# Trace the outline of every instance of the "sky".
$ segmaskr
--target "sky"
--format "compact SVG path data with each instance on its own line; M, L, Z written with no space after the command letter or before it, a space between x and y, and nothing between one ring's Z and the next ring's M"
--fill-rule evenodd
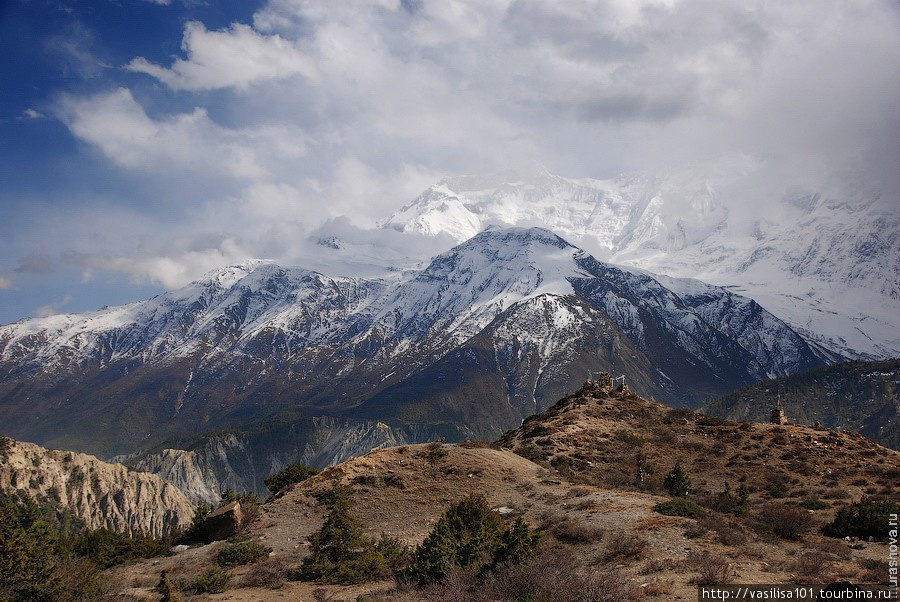
M296 265L309 255L309 239L335 231L373 240L372 226L445 176L537 164L566 177L608 178L620 173L711 163L726 157L751 158L772 189L793 186L850 195L860 190L896 205L900 195L900 4L894 0L283 0L0 0L0 323L136 300L182 285L212 269L254 256Z

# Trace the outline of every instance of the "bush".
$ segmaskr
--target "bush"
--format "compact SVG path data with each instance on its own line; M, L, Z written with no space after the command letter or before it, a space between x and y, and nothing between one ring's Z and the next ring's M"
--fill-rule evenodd
M181 597L176 586L172 582L169 578L169 569L163 569L160 574L160 579L155 589L157 593L161 594L161 602L181 602Z
M786 497L788 493L788 489L786 484L780 481L773 481L767 486L767 490L771 497L776 498L781 498Z
M793 563L792 570L803 576L818 576L829 571L831 565L830 558L823 552L806 552L799 555Z
M749 504L750 491L744 484L739 487L736 495L732 493L730 485L727 481L723 491L714 495L710 495L700 496L697 500L700 504L708 508L717 512L732 514L736 516L741 516L746 514Z
M900 504L887 499L871 498L864 498L858 502L854 502L842 508L837 512L834 521L824 526L822 532L826 535L832 537L851 537L866 538L871 537L878 541L887 539L889 528L889 518L890 514L900 513Z
M627 533L624 531L616 531L612 535L609 541L604 559L609 560L616 558L626 558L635 559L643 557L649 547L648 541L636 535Z
M219 567L228 568L253 563L264 558L267 558L273 549L258 542L252 541L244 541L236 543L231 543L221 548L215 556L214 561Z
M542 528L548 531L560 542L572 544L590 543L601 540L604 532L601 528L589 525L577 520L566 517L557 517L543 521Z
M273 556L254 564L253 570L243 576L240 587L264 587L274 589L279 589L284 585L288 572L288 564L286 559L282 556Z
M413 554L406 576L422 586L444 579L448 566L474 567L480 575L504 562L519 562L533 555L540 535L532 531L520 518L510 529L498 515L491 510L483 496L472 494L451 505L442 515L431 532Z
M539 448L532 444L528 443L519 446L515 448L514 453L524 458L533 462L538 463L543 460L543 454Z
M309 536L310 555L305 558L295 572L296 577L302 580L317 581L324 583L359 583L388 576L405 562L409 551L399 540L382 535L379 541L363 536L362 523L350 513L350 488L335 482L330 493L325 500L331 509L320 529Z
M829 508L832 506L827 502L816 499L806 499L798 503L799 506L805 509L810 510L820 510Z
M315 475L319 472L316 468L300 463L290 464L282 470L268 477L264 480L264 484L269 491L274 495L288 486L292 484L301 482Z
M102 528L87 531L76 540L73 550L77 556L89 559L103 569L107 568L139 558L149 558L167 555L171 543L166 540L159 540L140 534L131 536L114 532Z
M60 521L58 507L40 507L31 497L0 495L0 600L51 600L64 602L96 599L102 592L98 579L100 570L94 563L81 559L69 559L68 542L71 536L65 517Z
M653 510L658 513L670 516L678 516L696 519L702 517L704 513L703 509L693 502L682 498L674 499L659 503L654 506Z
M690 480L680 462L677 462L672 471L665 476L663 483L665 489L674 497L686 497L691 491L692 485Z
M618 574L586 570L580 561L566 548L549 549L544 547L532 557L522 562L501 564L494 571L481 575L474 566L464 568L456 566L448 568L446 576L429 587L425 592L427 599L434 599L450 602L489 602L498 600L556 602L575 600L582 602L629 602L637 597L630 586Z
M232 576L231 572L218 567L212 567L199 576L192 586L195 591L199 593L222 593L227 590Z
M396 488L400 490L404 490L406 486L402 476L392 472L388 473L384 476L384 481L385 485Z
M765 525L771 528L774 533L786 539L793 540L798 540L813 527L815 520L807 510L782 504L773 503L765 507L760 514L760 518Z
M700 585L720 585L730 583L732 576L731 565L727 560L721 556L713 554L705 551L702 555L692 555L689 559L699 571L697 577L690 581L691 584Z
M229 488L221 493L221 498L218 507L221 508L233 502L239 502L244 516L244 525L248 525L258 516L260 503L257 495L251 492L236 492Z
M640 447L646 443L646 439L638 435L631 432L625 431L619 431L614 434L616 439L625 443L636 447Z
M202 501L194 510L191 526L177 539L178 543L185 544L204 543L208 543L207 535L202 526L204 521L212 510L212 506Z

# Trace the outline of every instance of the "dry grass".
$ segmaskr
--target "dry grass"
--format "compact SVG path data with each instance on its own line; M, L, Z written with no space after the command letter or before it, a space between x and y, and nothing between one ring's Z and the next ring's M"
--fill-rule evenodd
M718 555L707 552L700 554L695 554L688 558L689 562L696 570L697 574L689 583L697 585L723 585L731 582L732 576L732 571L731 564L725 559Z
M620 530L612 533L607 543L604 560L610 560L619 558L628 559L638 559L643 557L649 549L649 542L641 537L635 534Z
M799 555L792 565L792 569L802 576L809 577L817 577L827 572L831 569L832 564L829 557L822 552L815 551L813 552L806 552Z

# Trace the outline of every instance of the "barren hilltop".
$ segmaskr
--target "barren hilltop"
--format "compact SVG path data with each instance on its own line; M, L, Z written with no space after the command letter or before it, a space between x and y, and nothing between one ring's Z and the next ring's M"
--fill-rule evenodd
M839 510L870 496L897 500L900 454L854 434L800 426L726 421L657 404L605 383L590 382L543 413L530 418L495 443L421 444L381 449L347 461L279 492L264 505L239 539L257 544L269 554L255 563L232 567L226 592L214 595L191 593L197 576L214 569L224 550L241 544L221 541L110 570L120 596L133 600L158 600L157 586L163 570L173 587L180 587L182 599L253 600L395 600L478 599L490 587L496 599L504 578L545 588L552 581L576 583L594 593L586 600L695 599L697 583L825 583L843 579L858 583L885 583L887 544L824 536L818 529L834 520ZM473 573L457 572L430 587L401 586L390 578L348 585L292 581L291 576L311 549L309 536L320 529L329 512L328 498L336 483L351 486L350 511L361 524L364 534L374 538L385 534L413 547L424 541L450 505L472 494L484 496L489 507L509 521L519 517L542 536L536 556L512 573L502 573L487 585L473 587ZM686 497L671 495L676 464L681 467ZM551 591L539 592L547 600L572 599Z

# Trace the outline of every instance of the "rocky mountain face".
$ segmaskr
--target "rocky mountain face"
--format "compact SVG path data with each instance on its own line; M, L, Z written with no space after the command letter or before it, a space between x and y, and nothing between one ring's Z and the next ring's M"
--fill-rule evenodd
M543 408L600 371L623 374L634 391L672 405L691 406L750 382L821 366L830 356L753 301L729 291L691 281L663 280L606 264L544 228L488 230L434 258L426 268L396 280L345 278L258 262L227 268L184 288L147 301L92 313L27 320L0 329L0 419L11 436L110 455L177 447L192 449L195 455L157 460L151 467L169 475L184 471L187 488L201 498L214 481L222 483L245 470L253 483L300 456L323 465L359 452L362 446L439 437L490 439ZM247 453L221 440L206 452L204 432L231 428L258 434ZM334 419L334 439L317 435L316 417ZM364 443L339 446L334 442L355 433ZM241 471L227 467L232 461L244 464Z
M753 384L718 398L704 408L707 413L732 419L767 420L779 396L790 422L811 425L817 422L828 427L858 432L883 445L895 449L900 449L900 358L886 361L868 362L853 361Z
M35 499L55 502L68 509L89 528L105 528L119 532L140 532L157 538L189 526L193 515L193 506L177 488L154 475L129 469L123 465L107 463L87 454L51 450L29 443L5 439L4 449L0 454L0 490L7 492L23 491Z
M431 187L409 205L379 223L381 227L433 236L447 234L462 242L486 228L540 224L575 242L602 260L681 278L688 277L727 287L753 298L805 336L839 355L872 359L900 356L900 214L896 206L876 197L834 198L824 194L791 192L779 195L755 189L753 165L734 164L714 171L624 175L612 180L565 179L539 169L524 173L504 173L483 177L452 177Z
M348 458L364 454L371 450L405 444L411 441L427 439L429 433L417 433L403 428L392 428L381 422L358 422L328 417L315 417L294 422L269 424L265 428L257 427L246 431L204 436L192 442L189 450L169 448L144 454L132 464L135 469L156 474L167 482L175 485L194 503L204 502L213 503L219 500L221 492L227 488L237 491L255 491L264 499L268 494L263 481L269 476L296 462L322 467L334 465Z

